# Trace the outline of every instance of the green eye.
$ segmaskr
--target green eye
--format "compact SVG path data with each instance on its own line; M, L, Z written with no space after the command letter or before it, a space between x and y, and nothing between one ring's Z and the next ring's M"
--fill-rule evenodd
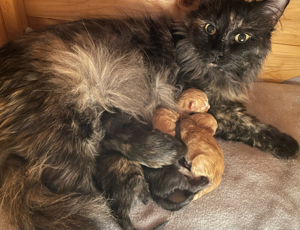
M205 29L206 33L210 35L214 35L215 34L217 30L216 31L216 27L211 24L206 24Z
M247 42L247 40L251 37L247 34L239 34L235 36L235 41L239 43L243 43Z

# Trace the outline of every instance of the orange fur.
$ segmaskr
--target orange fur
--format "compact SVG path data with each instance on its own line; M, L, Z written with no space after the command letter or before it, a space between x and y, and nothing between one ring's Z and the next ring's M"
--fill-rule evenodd
M203 91L196 89L195 89L192 88L185 91L181 94L180 98L177 103L177 106L180 112L189 113L189 114L193 112L194 113L203 113L207 112L210 107L209 102L208 104L208 99L206 95Z
M219 185L222 179L222 175L224 170L224 158L222 150L217 143L213 136L217 128L217 123L212 115L205 113L209 108L208 100L204 92L196 89L189 89L184 91L177 104L179 112L168 110L160 107L156 112L153 119L153 127L171 135L175 136L176 122L180 119L181 138L188 148L188 152L185 156L187 163L191 165L191 172L196 180L203 176L209 178L211 184L205 189L200 191L194 196L194 200L199 198L204 194L209 193ZM196 114L189 115L194 112Z
M157 109L154 115L152 123L154 129L158 129L163 132L169 134L173 136L175 136L175 133L176 123L180 116L179 115L176 111L170 110L164 108L160 108L158 109Z

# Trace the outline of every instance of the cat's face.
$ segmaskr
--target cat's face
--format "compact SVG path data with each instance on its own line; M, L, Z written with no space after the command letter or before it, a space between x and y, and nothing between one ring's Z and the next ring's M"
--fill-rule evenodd
M203 75L213 82L222 86L236 81L248 83L257 75L266 56L271 46L271 34L280 16L288 3L288 0L275 0L255 1L249 2L241 0L202 0L199 9L188 16L185 25L188 29L187 37L193 45L199 64L207 73Z

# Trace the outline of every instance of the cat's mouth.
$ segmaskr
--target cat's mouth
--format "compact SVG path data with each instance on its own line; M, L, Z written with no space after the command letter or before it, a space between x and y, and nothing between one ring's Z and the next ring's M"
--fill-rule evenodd
M218 64L216 62L212 62L207 65L210 67L218 67Z
M211 69L215 71L219 71L224 72L224 70L220 65L215 62L210 62L212 63L208 63L208 65L207 65L209 69Z
M222 68L220 64L214 61L212 63L211 61L208 65L209 68L212 68L222 70Z

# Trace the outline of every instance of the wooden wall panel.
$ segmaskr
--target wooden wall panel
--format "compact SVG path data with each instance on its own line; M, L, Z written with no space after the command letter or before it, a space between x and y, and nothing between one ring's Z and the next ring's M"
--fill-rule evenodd
M134 14L143 11L148 11L154 14L161 12L162 10L171 11L173 12L177 9L176 0L106 0L108 1L100 0L70 0L66 1L58 0L25 0L25 5L27 16L34 17L42 17L63 20L73 20L82 17L93 17L106 16L110 17L112 16L116 17L121 16L125 14Z
M289 79L296 76L300 76L300 46L293 46L282 44L274 44L272 48L273 52L269 55L265 64L263 70L261 77L266 80L271 81L274 79L278 82L285 81L283 80Z
M0 47L8 41L8 38L5 25L3 20L1 8L0 9Z
M281 27L279 23L276 32L275 30L273 41L274 44L287 44L293 46L298 45L296 46L300 46L300 1L298 0L291 0L291 1L286 10L282 18L281 23L282 21L282 25Z
M6 28L7 34L9 39L13 39L23 33L27 27L27 18L26 14L23 0L0 0L0 4L3 16L3 18Z
M66 21L64 20L53 19L47 18L43 18L27 16L28 26L34 30L37 30L49 25L58 24Z
M261 78L270 81L274 80L279 82L296 76L300 76L300 0L291 0L291 1L284 14L281 21L281 26L279 23L275 32L274 32L272 48L272 53L270 53L267 59L262 71Z

